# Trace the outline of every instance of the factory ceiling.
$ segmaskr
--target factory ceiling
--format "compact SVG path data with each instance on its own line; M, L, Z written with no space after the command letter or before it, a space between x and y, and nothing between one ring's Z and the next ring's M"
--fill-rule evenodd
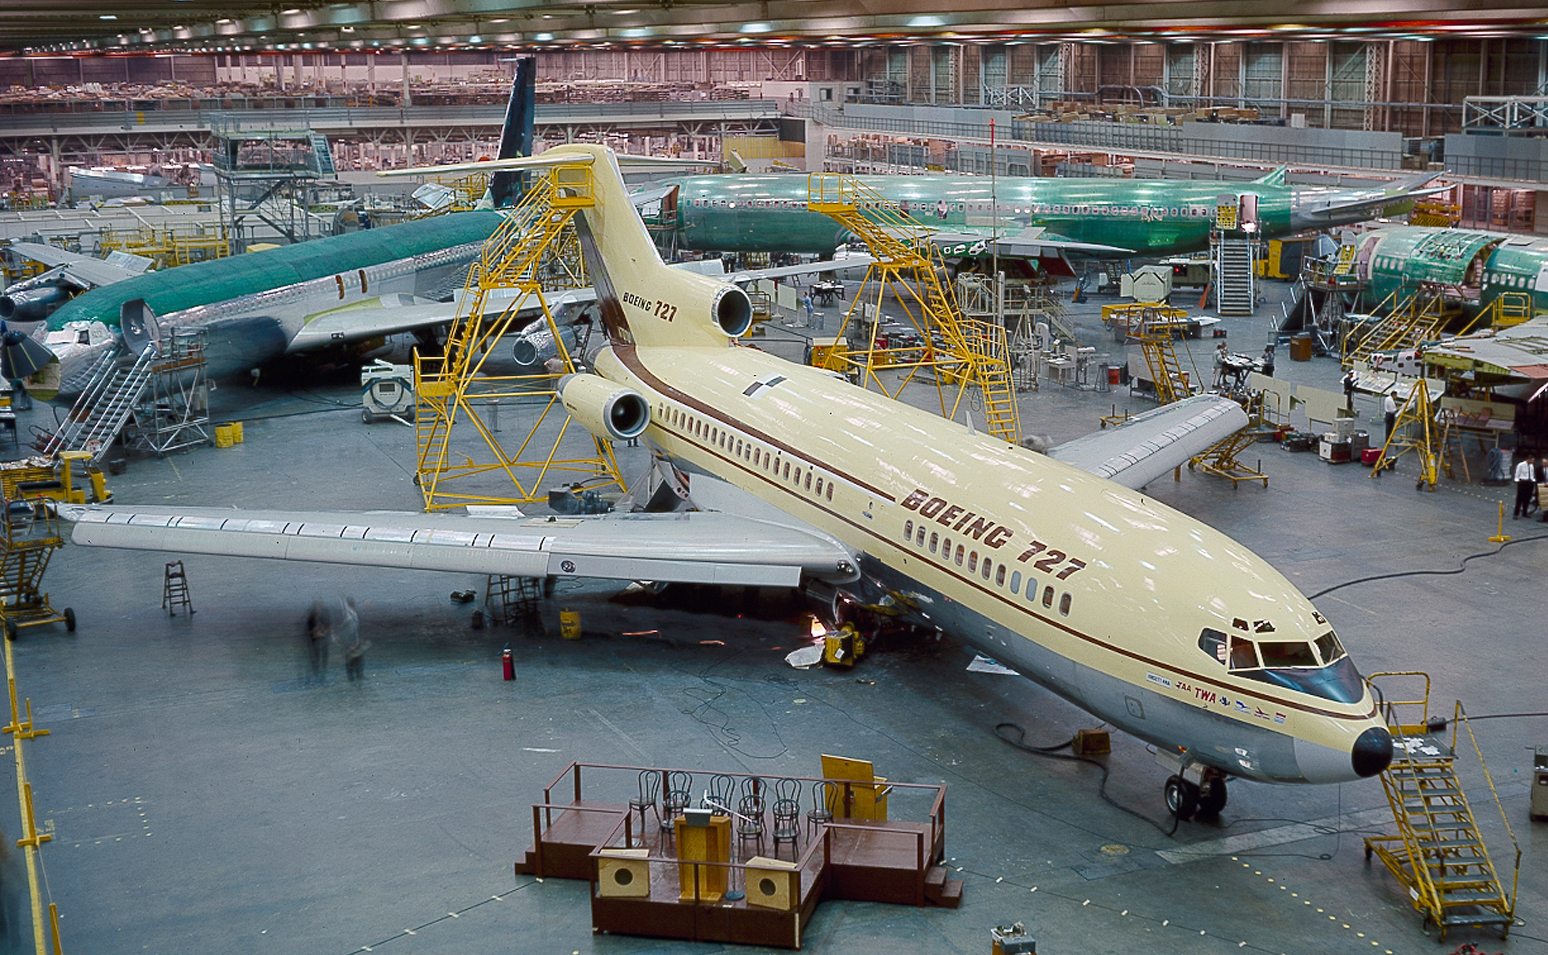
M988 0L958 0L937 6L893 0L571 0L379 0L375 2L322 3L288 0L260 4L241 0L145 0L131 5L113 0L0 0L0 54L235 52L370 52L499 49L768 47L781 45L854 47L872 44L1167 40L1171 41L1393 39L1494 36L1548 38L1548 13L1542 6L1505 0L1410 0L1398 10L1386 0L1311 0L1289 4L1279 0L1189 0L1071 3L1067 0L1019 0L1009 5Z

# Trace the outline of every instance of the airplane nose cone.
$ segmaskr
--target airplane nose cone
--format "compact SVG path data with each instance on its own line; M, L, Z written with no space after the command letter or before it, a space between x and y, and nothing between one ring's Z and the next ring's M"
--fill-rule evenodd
M1358 776L1365 778L1379 774L1387 768L1391 761L1393 753L1393 744L1391 736L1387 729L1379 727L1373 727L1364 731L1354 742L1351 753L1352 766Z

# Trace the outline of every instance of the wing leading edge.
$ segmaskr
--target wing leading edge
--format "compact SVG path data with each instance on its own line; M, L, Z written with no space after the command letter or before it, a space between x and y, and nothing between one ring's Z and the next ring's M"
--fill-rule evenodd
M1132 489L1138 489L1248 424L1248 416L1235 401L1213 395L1199 395L1137 416L1116 427L1092 433L1057 446L1049 451L1049 456Z
M74 524L71 541L79 545L480 574L571 577L755 586L797 586L804 575L836 582L852 580L856 574L854 556L834 539L795 528L727 514L703 512L617 515L593 518L512 518L406 512L317 512L241 511L229 509L65 505L58 508L59 515Z

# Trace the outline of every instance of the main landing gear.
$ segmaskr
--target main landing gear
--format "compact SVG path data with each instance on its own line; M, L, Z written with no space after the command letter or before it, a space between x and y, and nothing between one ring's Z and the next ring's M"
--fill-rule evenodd
M1226 775L1218 770L1210 768L1200 770L1200 780L1196 783L1179 774L1168 778L1164 786L1164 797L1168 810L1180 820L1187 820L1191 818L1214 819L1225 807L1227 800Z

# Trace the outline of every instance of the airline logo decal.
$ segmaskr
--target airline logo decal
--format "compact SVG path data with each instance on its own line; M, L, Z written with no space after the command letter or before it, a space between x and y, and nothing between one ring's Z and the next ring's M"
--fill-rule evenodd
M1185 698L1192 698L1202 703L1207 708L1218 707L1222 710L1244 716L1252 716L1258 719L1281 725L1287 722L1287 715L1282 712L1270 712L1239 698L1231 698L1223 692L1219 692L1181 680L1176 680L1169 685L1175 689ZM1166 678L1147 673L1147 678L1150 682L1164 686L1168 685Z

